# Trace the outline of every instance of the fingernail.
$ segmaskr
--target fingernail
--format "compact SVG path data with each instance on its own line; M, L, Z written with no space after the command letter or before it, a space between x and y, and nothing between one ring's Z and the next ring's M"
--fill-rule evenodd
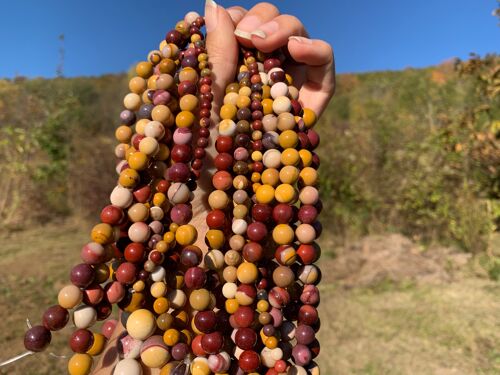
M251 33L241 30L238 27L236 30L235 28L234 34L239 37L244 39L251 40Z
M233 21L242 19L244 16L244 12L237 8L233 8L231 9L227 9L227 11L230 15L233 20Z
M271 21L260 26L258 29L251 33L251 35L264 39L270 36L279 30L279 24L275 21Z
M209 32L213 30L217 27L218 17L218 7L217 3L213 0L206 0L205 5L205 20L207 32Z
M291 36L290 35L289 40L293 40L303 44L313 44L313 41L311 39L299 36Z

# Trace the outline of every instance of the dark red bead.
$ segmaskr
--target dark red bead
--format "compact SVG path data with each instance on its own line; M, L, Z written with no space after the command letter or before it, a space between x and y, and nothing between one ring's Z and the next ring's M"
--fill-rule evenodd
M252 218L257 221L263 222L267 222L271 218L273 209L271 205L257 203L257 204L253 205L252 210Z
M37 325L39 326L34 326L27 331L24 338L24 345L27 350L34 352L40 352L47 348L51 341L51 334L50 330L41 325Z
M189 162L192 158L193 155L191 146L187 144L175 144L171 151L171 157L174 162L179 163L177 162L185 163Z
M215 166L218 170L228 170L232 169L233 163L233 158L230 154L226 153L220 153L214 158L214 162Z
M310 305L304 305L300 307L298 314L298 323L301 324L312 325L318 322L318 312L316 308Z
M67 310L59 305L55 305L50 307L44 312L42 320L44 326L48 329L52 331L56 331L61 329L65 327L69 319L69 314Z
M191 220L193 215L191 206L190 206L186 204L176 204L171 210L170 215L171 221L179 225L183 225L188 224Z
M132 146L133 144L134 148L139 149L139 144L141 140L145 138L145 136L140 134L135 134L132 138Z
M124 216L123 210L119 207L112 205L108 205L103 208L100 215L100 218L103 223L106 223L112 225L116 225L120 223Z
M172 181L177 182L187 182L190 176L190 172L189 168L186 164L182 163L174 163L167 171L167 178Z
M69 340L69 345L72 350L76 353L84 353L88 351L93 344L94 338L92 332L86 329L78 329L72 334Z
M202 159L205 157L206 153L205 149L201 147L197 147L196 149L195 147L194 154L195 158ZM203 146L205 146L209 143L208 142L207 140L205 145L204 139L205 140L204 138L199 138L198 141L201 141Z
M191 165L194 170L199 170L201 169L203 165L203 161L200 159L196 159L192 161Z
M183 265L188 267L192 267L196 266L200 264L203 258L203 254L200 248L196 246L192 245L191 246L187 246L182 249L180 256L180 261Z
M308 345L313 342L315 338L315 333L311 326L305 325L300 325L296 328L295 333L295 337L296 339L298 344Z
M244 371L248 373L249 372L254 372L259 368L260 364L260 356L255 351L251 350L244 350L240 355L238 362L240 368Z
M311 264L317 261L320 255L320 249L318 245L314 243L315 244L302 244L297 248L296 253L302 264Z
M158 265L162 263L164 259L164 255L158 251L156 250L154 250L149 253L148 258L150 260L154 263Z
M263 222L257 221L248 225L247 230L247 235L250 240L258 242L264 240L267 235L268 231L266 226Z
M189 81L183 81L179 83L178 88L178 93L181 97L182 96L189 94L196 95L196 91L197 91L196 85Z
M279 67L281 66L281 63L279 59L275 58L268 58L270 59L266 59L263 64L264 64L264 68L265 72L269 72L272 68Z
M318 211L315 206L311 205L304 205L299 209L298 214L298 218L302 223L311 224L316 220L318 215Z
M218 136L215 145L217 152L222 153L228 153L232 152L233 146L233 138L228 136Z
M262 246L259 243L255 242L248 242L243 248L242 254L244 259L249 262L257 262L261 260L262 260L263 256L264 255Z
M199 136L205 138L209 138L210 134L210 130L206 128L200 128L199 131Z
M73 284L81 288L84 288L90 285L94 281L95 273L94 269L90 265L82 263L73 267L70 274L70 279Z
M171 29L173 30L168 31L166 35L165 39L167 43L171 43L180 46L183 39L183 35L178 31L175 29Z
M284 203L279 203L281 204L276 205L273 210L273 218L276 223L280 224L284 224L288 223L293 219L294 213L292 206Z
M203 335L201 339L201 345L204 351L208 354L214 354L218 353L221 349L223 345L223 337L221 333L219 332L214 332Z
M181 361L185 359L190 352L187 344L182 342L174 345L171 350L171 354L174 360L179 361ZM185 373L184 370L183 372L179 372L179 374L184 373Z
M206 281L206 274L202 268L195 266L197 267L191 267L185 271L184 280L186 286L191 289L199 289L203 287L205 285Z
M212 229L219 229L224 228L224 227L226 223L226 217L225 213L221 210L217 209L210 211L206 217L206 222L209 228Z
M208 333L212 332L215 328L217 323L217 319L216 315L213 311L209 310L205 311L201 311L196 314L194 318L194 323L197 329L202 332L204 333Z
M247 306L239 306L235 313L233 314L235 322L236 323L238 327L250 327L252 324L255 318L255 312L251 307Z
M124 262L119 266L115 273L116 278L120 283L125 284L132 284L136 279L136 274L137 270L136 266L132 263L128 262Z
M245 350L249 350L254 348L257 342L257 335L255 331L253 329L249 328L239 328L236 333L235 336L235 342L237 346L241 349Z
M103 299L98 305L94 306L95 309L97 313L97 320L100 321L106 320L111 314L112 312L112 306L107 300Z
M319 134L314 130L313 129L309 129L307 132L307 136L309 140L310 144L310 149L312 150L316 148L319 145L320 141Z

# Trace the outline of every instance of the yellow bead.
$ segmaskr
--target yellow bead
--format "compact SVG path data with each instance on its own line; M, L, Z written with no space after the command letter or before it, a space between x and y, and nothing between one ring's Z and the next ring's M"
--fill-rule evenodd
M280 176L280 181L283 183L289 184L293 184L298 180L299 176L299 171L296 167L292 166L286 166L281 169L279 174Z
M285 76L286 81L289 86L292 85L293 85L293 78L290 74L286 73Z
M193 244L196 240L197 238L197 231L195 227L193 225L187 224L188 225L183 225L179 226L179 227L175 233L175 238L178 244L184 246Z
M272 234L273 238L273 239L277 244L282 245L289 244L293 242L294 238L294 232L292 228L288 225L286 224L277 224L274 229Z
M261 151L254 151L253 153L252 151L251 157L253 161L261 161L263 156L263 155Z
M167 288L166 284L162 281L158 281L153 283L150 288L150 295L151 293L152 297L157 298L163 297L166 293L167 292Z
M239 176L235 176L233 180L233 187L236 189L240 190L247 189L249 185L249 181L246 177L242 175L237 175Z
M251 100L249 96L239 95L236 104L238 108L246 108L250 106L251 102Z
M260 312L267 312L269 309L269 302L265 300L259 300L257 304L257 310Z
M153 73L153 66L150 62L142 61L144 62L139 62L136 66L136 71L137 75L143 78L149 78Z
M86 375L90 374L92 367L93 362L92 357L88 354L83 354L75 353L70 359L68 363L68 373L71 375Z
M318 179L318 175L317 171L313 168L309 167L306 167L301 170L300 174L300 178L305 185L308 186L313 186L317 184Z
M181 97L179 103L180 107L182 111L188 111L192 112L197 108L198 104L198 99L195 95L189 94L188 94Z
M225 308L228 314L234 314L239 307L239 305L236 299L232 298L234 299L227 299L225 302Z
M93 332L93 343L91 347L86 353L92 356L96 356L102 353L103 350L106 343L106 339L104 335L97 333Z
M168 244L171 244L175 239L175 234L173 232L169 231L170 232L166 232L163 237L164 241Z
M251 88L247 86L244 86L240 88L238 92L239 96L245 96L250 97L251 95Z
M166 198L167 199L165 194L160 192L158 192L154 194L153 199L153 204L156 206L161 207L166 202Z
M258 276L258 270L255 264L248 262L244 262L239 265L237 269L237 277L240 282L246 284L250 284L256 281Z
M256 199L258 203L267 204L271 203L274 199L274 188L270 185L265 184L258 187L256 193Z
M300 160L300 156L299 151L293 148L286 148L281 154L281 163L286 166L289 165L293 166L298 164Z
M161 314L167 312L169 308L169 303L168 299L164 297L161 297L154 300L153 307L154 311L158 314Z
M262 88L262 97L263 99L267 99L271 98L271 94L270 91L271 87L268 85L264 85ZM272 108L272 99L271 101L271 110Z
M298 144L298 136L296 132L292 130L284 130L279 136L279 143L282 148L295 148Z
M265 184L270 185L274 187L275 186L279 183L279 172L277 169L273 168L267 168L262 172L261 179L263 184Z
M221 249L224 244L225 241L225 237L223 232L224 231L211 229L207 231L205 238L207 245L212 249Z
M305 149L301 149L299 152L300 157L302 162L303 167L307 167L311 166L312 162L312 154L310 151Z
M296 198L296 191L292 185L288 184L281 184L276 188L275 193L275 197L278 202L283 203L291 203L295 202Z
M276 337L272 336L270 337L268 337L265 341L265 346L270 349L275 349L278 345L278 341Z
M196 310L201 311L207 309L211 302L211 297L209 291L206 289L198 289L192 291L189 297L189 302L192 308Z
M135 292L142 292L145 288L145 282L143 280L139 280L135 282L132 287Z
M139 94L143 93L146 89L147 87L145 79L137 76L132 78L129 82L129 89L134 93Z
M190 370L191 375L208 375L212 374L208 364L208 360L205 358L197 358L191 363Z
M170 156L170 149L165 144L161 143L159 145L159 149L158 153L153 157L157 160L164 161Z
M121 143L126 143L130 142L130 140L133 134L133 132L131 128L125 125L122 125L117 128L115 132L115 138Z
M268 98L264 99L261 103L263 108L263 113L264 115L273 114L273 100Z
M153 334L156 328L156 321L153 313L146 309L139 309L131 313L128 319L127 318L126 328L130 336L138 340L144 340L149 337Z
M137 292L132 294L131 298L127 306L124 307L124 310L128 312L134 312L142 308L144 304L145 300L145 298L144 294L140 292Z
M175 223L171 223L169 226L169 230L174 233L176 232L179 226L179 225Z
M168 243L162 240L156 243L155 250L159 251L161 253L165 253L168 249Z
M251 176L251 181L255 183L260 181L261 179L261 174L257 172L253 172Z
M182 111L177 114L175 121L178 128L187 128L192 126L194 122L195 118L194 114L192 112L188 111Z
M144 170L147 168L149 160L147 155L142 152L138 151L136 152L135 152L129 156L128 163L131 168L135 170Z
M303 117L304 124L306 127L307 128L312 128L315 124L317 119L316 115L314 111L308 108L304 108L303 111Z
M258 182L252 184L252 189L255 194L261 185L262 187L262 184Z
M104 223L100 223L96 225L92 229L91 233L91 237L92 241L96 242L102 245L108 244L112 242L113 242L114 236L113 228L111 225Z
M229 202L229 198L226 192L225 192L221 190L215 190L209 195L208 202L209 204L212 209L224 209L228 206Z
M228 103L223 105L220 110L220 115L221 119L230 119L230 120L236 117L237 109L236 105ZM237 101L239 98L238 96L238 98Z
M137 171L131 168L127 168L120 173L119 182L119 184L126 188L132 188L132 187L136 186L140 179L140 177Z
M163 340L167 346L173 346L179 342L180 338L180 333L177 329L171 328L167 330L166 330L163 336Z

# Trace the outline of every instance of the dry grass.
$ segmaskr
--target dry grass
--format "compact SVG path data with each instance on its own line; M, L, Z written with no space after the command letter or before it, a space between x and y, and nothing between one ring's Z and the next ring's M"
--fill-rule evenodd
M320 307L322 320L320 335L322 350L319 360L325 375L370 374L427 374L445 375L500 374L500 285L491 281L471 278L466 278L454 283L424 286L409 284L396 286L390 283L382 283L375 288L343 289L333 284L322 285L322 303ZM24 321L26 317L37 323L45 307L55 302L58 288L66 282L71 264L78 262L80 246L86 241L90 224L65 223L10 233L0 232L0 359L22 352L22 336L25 328ZM65 373L66 361L50 357L47 353L41 353L0 371L0 374L13 374L36 375ZM70 330L55 334L51 350L58 354L70 354L65 344Z

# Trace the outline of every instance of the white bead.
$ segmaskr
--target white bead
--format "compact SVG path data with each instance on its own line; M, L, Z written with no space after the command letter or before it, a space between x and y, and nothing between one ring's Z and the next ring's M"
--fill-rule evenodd
M138 361L128 358L130 359L124 359L118 362L114 370L113 375L142 375L142 368Z
M123 354L124 358L129 359L136 359L140 356L140 352L143 342L143 341L136 339L129 335L127 335L121 339L121 345L123 348Z
M237 290L237 284L233 283L226 283L223 285L222 292L225 298L230 299L235 298Z
M121 186L116 186L110 195L110 200L111 204L115 205L121 208L126 208L132 204L133 200L133 195L131 191Z
M84 329L92 326L96 322L97 314L96 310L92 307L83 305L79 307L74 311L73 316L73 322L77 328Z
M288 86L288 89L289 95L292 99L297 100L299 96L299 90L294 86Z
M163 209L157 206L154 206L150 208L150 217L154 220L162 220L163 216L164 218L164 213Z
M285 113L290 112L291 108L291 102L289 98L285 96L278 96L273 102L273 111L277 114Z
M151 137L157 139L162 139L165 134L165 129L162 123L158 121L150 121L145 127L144 134L145 132L146 137Z
M142 222L135 222L129 227L128 234L129 237L132 242L145 242L149 239L150 233L150 228L146 223Z
M232 224L232 229L233 233L242 235L242 234L246 233L247 227L248 226L247 222L243 219L235 219Z
M190 11L185 15L184 20L189 25L190 25L199 17L200 17L199 13L192 11Z
M156 282L164 280L166 276L166 272L165 268L161 266L158 266L151 272L150 276L152 280Z
M225 119L220 122L218 126L218 131L220 135L225 136L234 136L236 132L236 126L235 122L229 119Z
M268 168L279 168L281 165L281 152L275 149L268 149L263 155L263 164Z
M122 160L117 163L119 164L117 164L115 169L118 175L120 175L121 171L122 171L124 166L127 165L127 161L126 160Z
M287 84L283 82L277 82L271 87L270 92L271 95L273 99L275 99L281 96L287 96L289 91Z
M264 85L268 85L269 83L269 79L267 73L263 72L259 72L260 77L261 79L261 83Z

